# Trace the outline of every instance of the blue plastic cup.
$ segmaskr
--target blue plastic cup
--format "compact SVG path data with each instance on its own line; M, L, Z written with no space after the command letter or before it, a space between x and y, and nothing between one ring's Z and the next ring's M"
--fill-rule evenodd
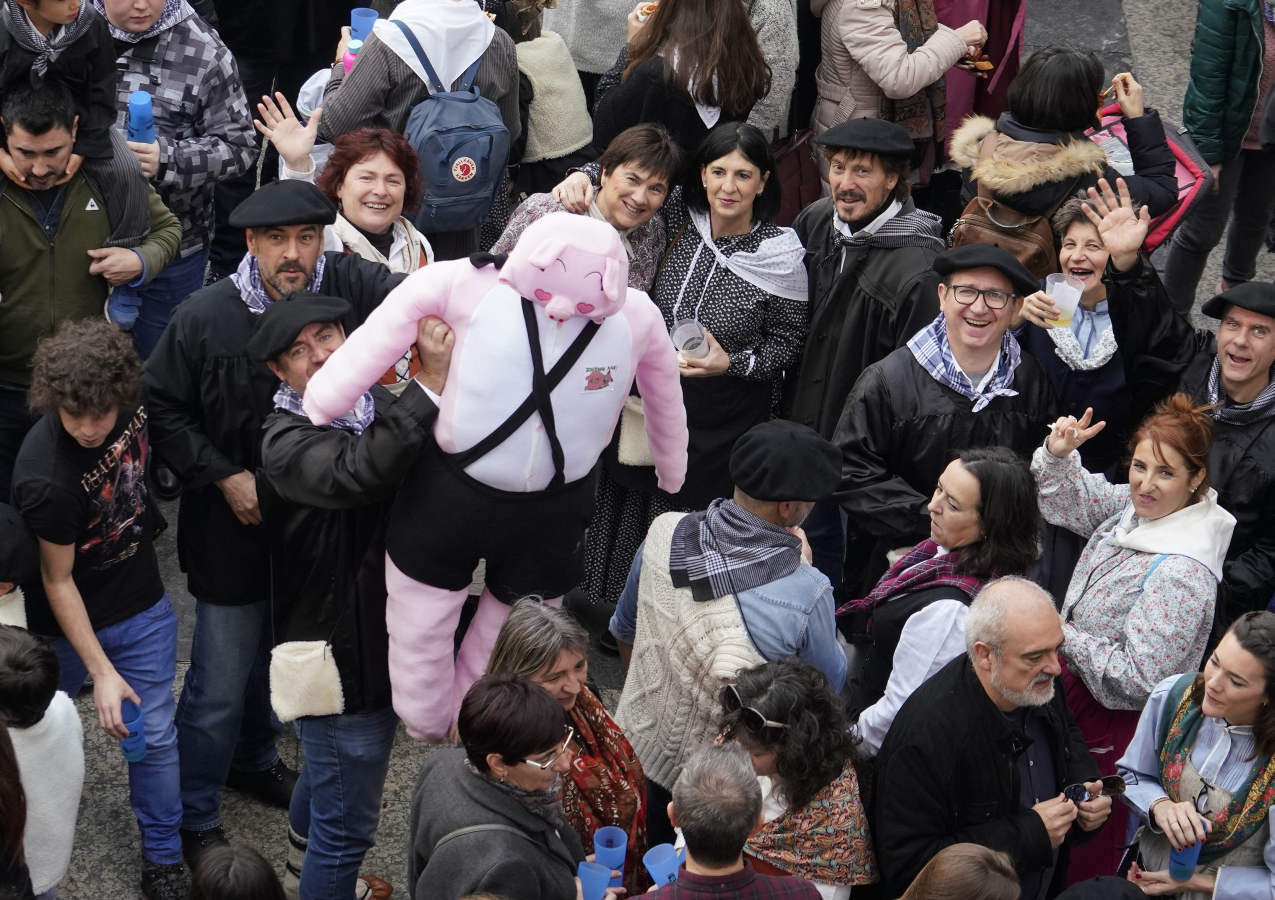
M627 833L616 826L606 826L596 830L594 834L594 853L596 861L600 864L607 866L612 870L619 870L622 875L612 877L610 887L618 887L622 885L622 876L627 846Z
M376 10L365 7L359 7L351 9L351 39L365 41L372 30L374 24L378 17Z
M152 102L151 96L146 91L132 91L129 96L127 132L128 140L141 143L153 143L155 139Z
M133 702L124 698L121 702L121 718L124 726L129 732L129 736L119 742L124 756L128 762L133 763L141 761L146 756L146 748L143 711Z
M1185 882L1191 878L1198 862L1203 842L1197 842L1181 850L1171 849L1169 860L1169 872L1172 879L1179 882Z
M656 886L662 886L676 881L678 877L679 859L673 845L668 843L663 843L650 848L643 857L643 862Z
M577 874L581 882L583 900L603 900L611 877L611 869L604 865L585 860L578 864Z

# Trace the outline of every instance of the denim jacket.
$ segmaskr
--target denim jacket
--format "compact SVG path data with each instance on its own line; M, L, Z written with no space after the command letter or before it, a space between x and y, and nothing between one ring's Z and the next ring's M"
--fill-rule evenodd
M826 576L812 566L802 564L790 575L764 585L740 592L737 597L742 619L758 652L771 662L792 654L824 673L833 692L839 692L844 684L847 667L845 654L837 639L832 588ZM609 627L618 642L633 644L638 612L638 593L644 545L638 549Z

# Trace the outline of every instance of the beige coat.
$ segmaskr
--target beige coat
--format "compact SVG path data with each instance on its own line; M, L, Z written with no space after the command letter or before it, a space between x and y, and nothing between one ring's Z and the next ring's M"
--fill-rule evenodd
M812 0L811 7L815 15L822 15L821 33L822 59L816 71L818 98L812 117L811 127L816 134L852 118L880 117L883 98L906 99L944 76L947 70L966 54L966 45L954 30L942 25L926 43L910 54L894 20L896 0Z

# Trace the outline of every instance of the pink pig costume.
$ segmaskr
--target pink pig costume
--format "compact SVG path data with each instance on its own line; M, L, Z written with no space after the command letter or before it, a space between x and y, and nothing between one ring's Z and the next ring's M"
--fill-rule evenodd
M424 451L398 492L388 528L386 569L389 662L394 708L414 738L435 741L448 733L465 692L481 674L513 599L535 593L556 604L580 579L584 533L592 511L595 463L610 439L634 378L644 399L647 433L661 488L674 493L684 482L688 436L675 351L658 310L645 293L627 288L627 257L619 235L609 224L580 215L553 213L528 226L502 266L479 259L437 263L415 272L396 288L309 381L303 405L312 422L324 424L345 412L416 339L418 321L433 314L455 330L454 350L434 432L437 445ZM453 666L453 638L477 560L486 559L486 586Z

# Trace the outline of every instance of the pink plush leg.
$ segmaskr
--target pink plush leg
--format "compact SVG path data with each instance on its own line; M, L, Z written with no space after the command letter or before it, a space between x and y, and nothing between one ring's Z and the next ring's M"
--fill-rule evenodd
M464 695L477 679L485 673L491 653L500 630L509 614L510 606L500 601L485 588L479 600L475 616L469 625L456 660L456 670L453 685L453 697L454 709L457 714ZM544 601L550 605L561 607L562 596Z
M386 556L387 609L386 620L389 635L388 658L394 708L410 735L417 740L439 742L445 740L454 721L452 698L454 637L468 589L452 591L419 583L402 573Z

